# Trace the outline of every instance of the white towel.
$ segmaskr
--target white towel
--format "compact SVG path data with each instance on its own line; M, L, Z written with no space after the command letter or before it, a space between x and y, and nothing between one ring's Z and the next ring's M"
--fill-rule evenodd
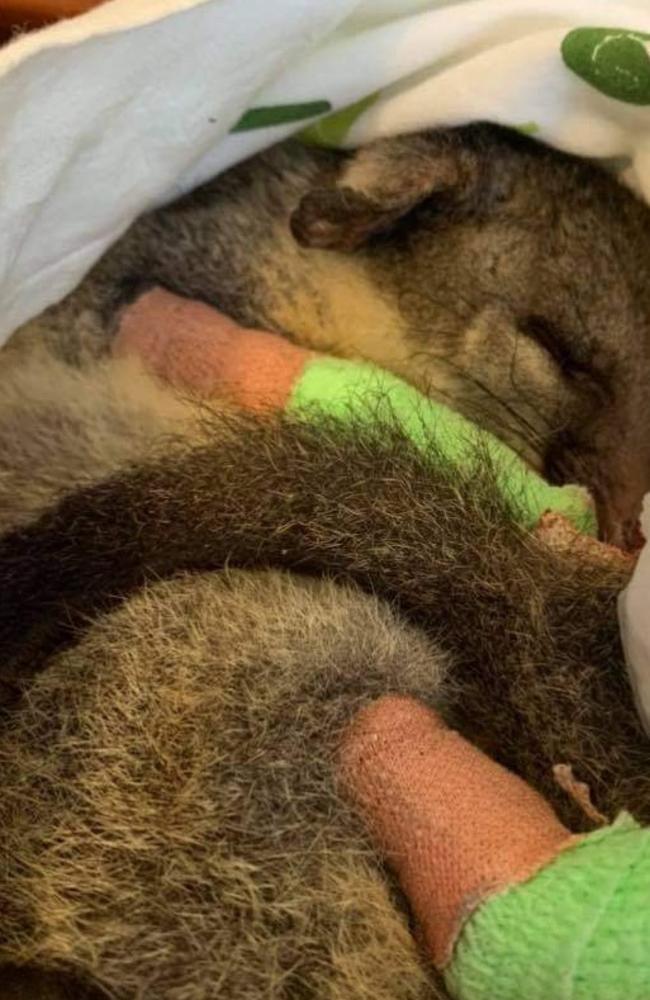
M616 161L629 181L650 198L650 65L644 33L650 37L649 0L457 0L114 0L85 15L16 40L0 53L0 345L13 329L71 290L110 243L140 214L322 115L311 139L348 145L405 130L482 118L520 127L567 150ZM249 108L272 109L244 118L242 131L229 131ZM347 114L328 117L328 113L361 102ZM607 28L601 36L585 29Z

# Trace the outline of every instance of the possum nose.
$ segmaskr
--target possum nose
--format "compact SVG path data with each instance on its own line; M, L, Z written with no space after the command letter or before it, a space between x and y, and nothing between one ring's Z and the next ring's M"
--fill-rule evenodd
M647 484L643 489L628 491L623 488L605 491L601 494L596 494L595 498L600 540L629 552L637 551L642 545L644 541L640 526L640 518L643 497L648 488Z
M599 531L599 539L629 552L638 550L643 543L639 523L643 499L646 493L650 491L650 460L647 464L639 459L641 448L619 448L614 451L582 446L578 439L564 435L555 442L555 446L549 450L545 464L545 476L553 484L562 485L568 482L578 482L586 486L594 499Z

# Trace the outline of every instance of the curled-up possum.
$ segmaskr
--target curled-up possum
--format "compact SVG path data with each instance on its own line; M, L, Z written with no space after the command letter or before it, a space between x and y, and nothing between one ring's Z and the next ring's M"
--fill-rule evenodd
M394 371L499 435L555 482L577 481L587 486L596 498L603 538L626 545L633 536L643 494L650 486L650 217L649 209L603 170L503 128L480 124L383 140L348 155L287 143L240 165L175 204L140 219L92 271L76 292L25 328L18 340L45 335L73 362L103 351L117 305L144 282L156 282L179 294L205 299L242 323L276 330L299 342L345 356L366 358Z
M151 1000L428 1000L445 995L417 948L403 901L337 784L332 758L342 728L357 708L387 690L416 695L547 795L572 826L585 827L585 815L554 781L553 766L566 763L590 788L595 808L609 815L622 806L650 819L650 755L623 671L614 603L625 574L620 565L578 560L520 529L481 453L472 468L453 469L432 445L427 459L392 427L254 418L226 410L198 411L127 363L101 361L120 305L144 280L212 302L243 323L271 328L306 344L379 362L495 431L550 477L582 481L595 493L604 537L627 541L650 473L648 434L649 210L602 171L498 128L475 126L380 142L351 156L285 145L240 166L187 199L139 220L70 297L19 332L1 360L0 399L0 673L4 692L0 731L0 914L0 998Z
M81 372L41 356L5 365L0 402L0 588L0 649L4 678L22 686L23 697L5 711L0 730L0 854L0 961L6 968L7 997L110 997L122 1000L283 1000L429 1000L446 995L418 950L403 902L337 784L333 759L342 728L358 708L386 690L411 694L438 708L466 734L549 796L564 819L584 829L585 816L554 782L553 765L565 761L590 786L596 808L610 815L622 806L650 819L650 757L622 667L614 605L623 574L619 565L576 560L568 549L552 549L519 527L482 458L472 468L452 469L432 445L427 459L393 428L259 419L226 411L196 412L125 363L102 363Z

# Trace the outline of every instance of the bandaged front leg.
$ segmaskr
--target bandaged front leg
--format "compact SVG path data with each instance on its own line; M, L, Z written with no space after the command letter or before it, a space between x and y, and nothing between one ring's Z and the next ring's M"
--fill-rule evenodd
M437 714L409 698L388 695L360 712L350 728L342 750L342 768L345 783L362 808L377 841L393 865L408 896L435 964L442 969L449 961L458 932L471 912L491 894L529 877L572 841L571 834L557 819L545 800L519 779L503 769L446 726Z
M200 302L179 298L161 289L153 289L124 310L114 347L115 354L137 354L148 369L183 391L205 398L222 396L251 411L286 410L307 420L332 415L344 424L370 427L395 426L425 453L433 447L442 460L456 466L474 463L479 453L492 463L501 492L513 500L515 511L525 525L532 528L547 509L562 513L579 531L596 534L593 506L585 491L573 486L552 487L526 466L504 443L471 424L462 415L423 395L402 380L372 364L329 357L296 346L276 334L241 327L216 310Z
M284 409L290 394L311 353L274 334L241 326L217 310L201 302L178 297L158 287L145 293L123 311L113 348L115 356L137 355L148 370L176 387L204 399L224 397L249 410Z
M588 836L573 836L559 821L546 801L521 780L495 763L446 726L437 714L413 700L399 696L385 696L360 712L349 726L340 751L340 775L344 789L356 802L378 847L393 868L409 900L430 957L443 974L449 991L459 1000L613 1000L646 1000L650 995L650 836L627 816Z

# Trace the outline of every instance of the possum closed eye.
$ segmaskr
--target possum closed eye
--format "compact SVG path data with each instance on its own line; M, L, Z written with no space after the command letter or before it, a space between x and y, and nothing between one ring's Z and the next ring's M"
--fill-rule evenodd
M24 334L45 332L74 363L104 350L117 303L143 282L158 282L176 293L204 299L247 325L265 326L320 350L372 360L394 371L499 435L554 482L578 481L594 494L603 538L619 544L632 544L642 496L650 483L650 210L602 169L498 126L480 124L380 140L351 154L319 150L288 142L236 167L180 201L139 219L70 296L27 327Z

